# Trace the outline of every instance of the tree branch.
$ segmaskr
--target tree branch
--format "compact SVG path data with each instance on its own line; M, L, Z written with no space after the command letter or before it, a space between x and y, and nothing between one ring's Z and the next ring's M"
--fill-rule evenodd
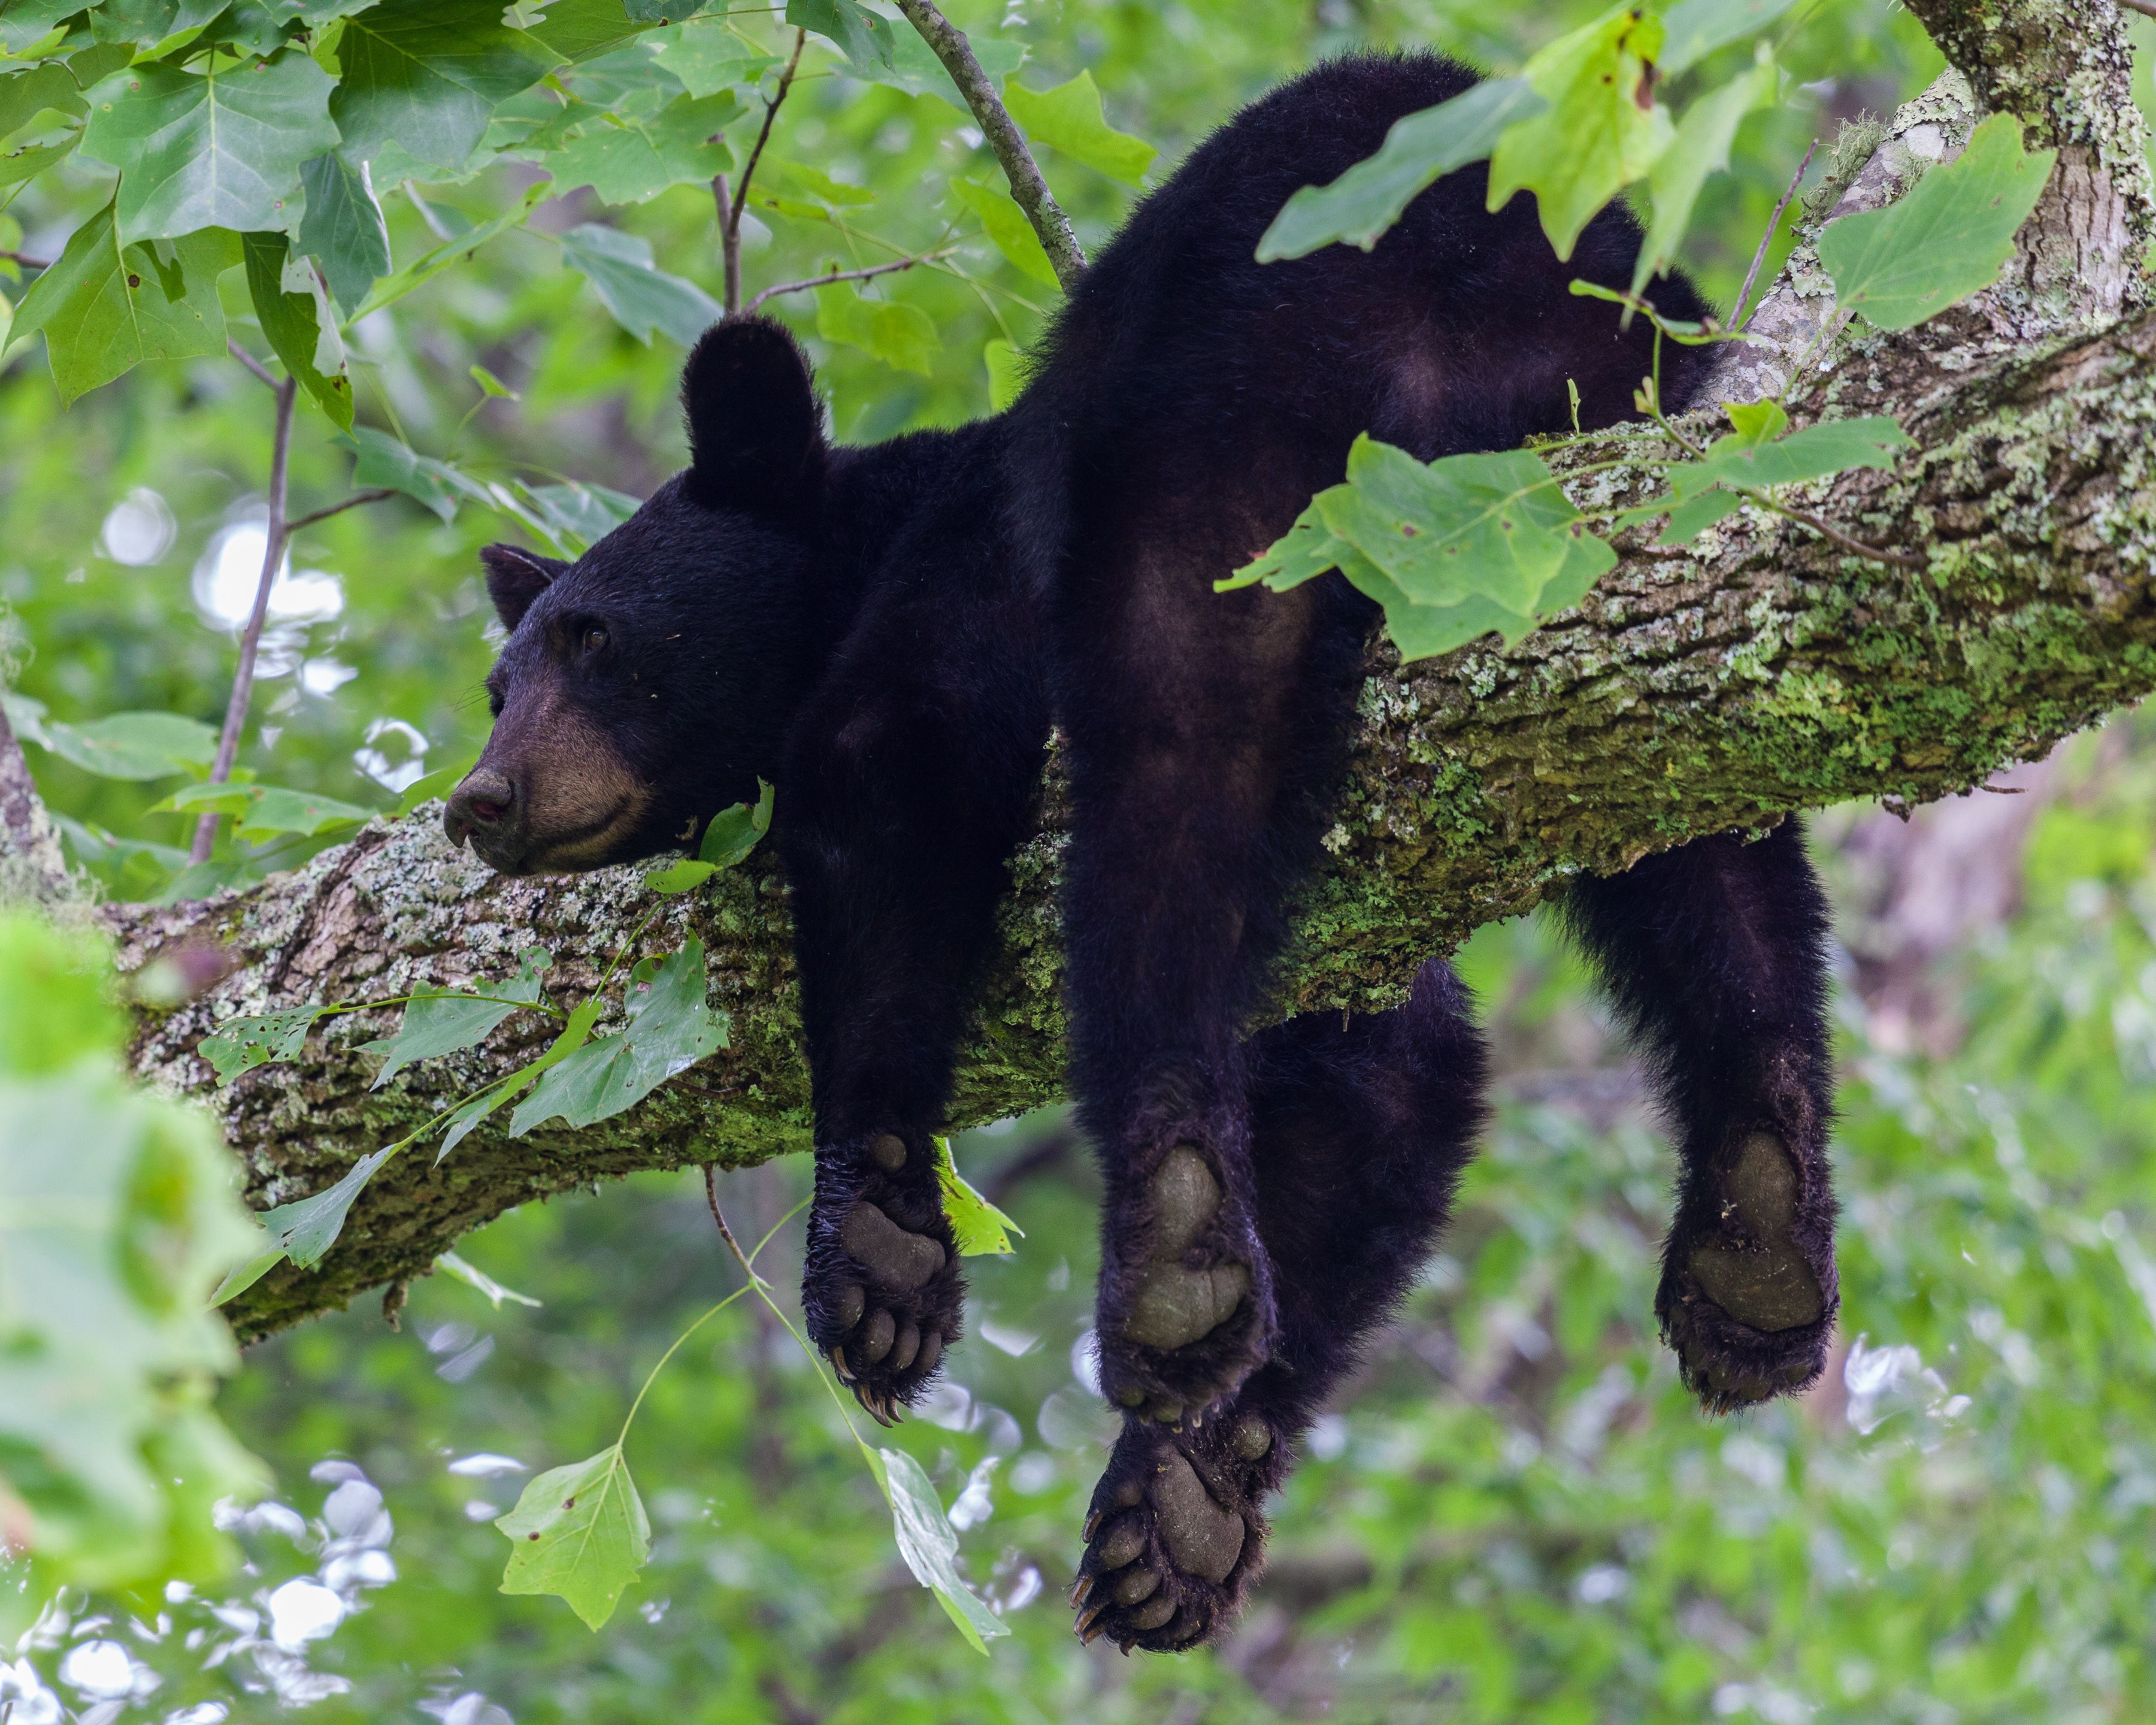
M40 797L3 705L0 706L0 905L16 899L54 904L72 899L76 893L55 829Z
M947 254L947 249L907 256L901 259L846 271L831 271L818 276L776 285L760 290L748 303L745 310L752 314L771 298L837 283L865 280L906 270Z
M1066 292L1086 266L1086 261L1069 220L1055 200L1027 144L964 36L930 0L896 0L901 12L938 57L973 114L1004 171L1014 198L1033 227Z
M285 536L288 542L291 536L304 529L353 508L386 500L400 494L389 488L377 488L363 491L336 503L315 511L293 520L287 525Z
M256 660L270 596L283 560L288 534L286 508L290 446L297 380L289 376L278 384L269 504L264 560L252 608L239 645L239 656L217 753L207 782L224 783L230 777L250 701ZM190 860L197 865L209 860L219 816L206 812L197 823L190 850Z

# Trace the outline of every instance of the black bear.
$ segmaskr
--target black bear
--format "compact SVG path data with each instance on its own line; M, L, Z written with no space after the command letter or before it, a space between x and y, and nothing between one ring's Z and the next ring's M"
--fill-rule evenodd
M803 1300L811 1334L869 1409L886 1419L920 1390L959 1333L963 1286L931 1154L1009 855L1029 829L1051 726L1061 733L1073 807L1064 898L1070 1091L1106 1176L1097 1330L1101 1379L1125 1423L1094 1502L1075 1592L1081 1633L1153 1650L1194 1645L1229 1620L1261 1562L1263 1497L1284 1478L1292 1445L1430 1249L1479 1122L1483 1057L1461 988L1433 961L1398 1009L1343 1019L1331 1013L1250 1034L1347 766L1375 608L1336 574L1283 593L1213 587L1281 534L1366 430L1422 458L1507 448L1568 423L1568 379L1588 429L1624 418L1650 362L1648 326L1567 291L1572 278L1627 284L1640 232L1614 208L1558 262L1525 198L1488 213L1483 167L1440 180L1376 245L1259 265L1256 243L1287 197L1375 152L1394 121L1468 88L1473 74L1437 57L1336 60L1276 90L1214 134L1137 210L1070 295L1020 400L995 418L853 449L828 444L807 363L778 325L734 317L701 339L683 379L693 464L572 567L502 546L485 553L490 591L511 636L490 677L494 736L449 807L448 830L506 872L590 869L692 840L701 821L773 780L814 1084L817 1167ZM1717 1410L1805 1385L1818 1374L1835 1309L1820 897L1793 820L1762 839L1709 837L1568 891L1565 908L1650 1059L1682 1160L1656 1311L1689 1384ZM1663 367L1673 405L1697 388L1698 357L1678 352ZM1693 290L1674 278L1659 290L1666 313L1699 316Z

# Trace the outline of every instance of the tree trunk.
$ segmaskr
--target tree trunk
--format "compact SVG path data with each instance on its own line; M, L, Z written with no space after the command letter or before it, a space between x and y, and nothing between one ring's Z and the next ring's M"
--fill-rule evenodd
M1902 336L1844 331L1793 406L1793 414L1894 412L1920 445L1888 473L1866 470L1812 487L1805 506L1866 542L1924 557L1921 572L1845 553L1807 529L1748 507L1676 552L1635 543L1593 596L1507 651L1481 645L1403 669L1387 646L1373 648L1361 746L1282 978L1281 1014L1394 1004L1418 965L1491 919L1525 912L1576 871L1619 870L1657 848L1854 798L1907 805L1967 789L2156 687L2156 486L2150 475L2156 329L2137 266L2150 215L2138 119L2123 88L2124 39L2109 0L2029 0L1988 8L1912 0L1959 67L1906 109L1841 207L1875 207L1966 135L1979 95L2025 113L2035 141L2061 145L2061 162L2000 286ZM543 1045L552 1024L519 1014L482 1049L411 1068L377 1092L352 1046L389 1028L392 1011L334 1019L297 1064L262 1067L217 1092L198 1042L234 1013L503 977L532 944L555 953L557 992L589 985L654 899L632 868L562 880L506 880L447 845L433 812L367 830L298 871L203 905L106 909L128 970L166 955L223 977L177 1011L146 1014L134 1056L142 1075L216 1106L258 1206L319 1191L369 1152ZM234 1306L239 1332L253 1337L424 1271L461 1234L514 1205L604 1177L708 1161L738 1166L808 1146L808 1076L801 1058L784 888L763 851L696 896L666 901L637 945L667 951L693 929L710 948L714 1000L733 1014L732 1045L611 1122L511 1139L499 1115L437 1168L423 1146L390 1162L367 1187L329 1258L308 1272L282 1266ZM989 1121L1055 1098L1063 1067L1055 892L1065 818L1052 762L1038 832L1019 854L997 955L963 1060L953 1126ZM1761 346L1732 350L1717 396L1742 401L1776 388L1832 305L1808 244L1760 308ZM1558 469L1675 453L1659 432L1631 426L1562 451ZM1661 490L1651 470L1630 465L1570 485L1582 506L1645 501ZM2021 78L1999 44L2019 28L2071 75Z

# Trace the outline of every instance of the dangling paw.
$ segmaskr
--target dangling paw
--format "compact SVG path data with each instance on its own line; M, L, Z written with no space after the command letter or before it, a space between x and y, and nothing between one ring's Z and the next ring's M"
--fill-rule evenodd
M1258 1285L1262 1252L1253 1231L1223 1214L1226 1199L1212 1166L1195 1144L1174 1143L1146 1185L1150 1219L1142 1256L1112 1291L1104 1281L1100 1326L1102 1384L1110 1399L1140 1418L1173 1425L1232 1393L1265 1358L1270 1338L1264 1289Z
M1081 1640L1108 1636L1124 1650L1178 1651L1202 1644L1231 1621L1261 1566L1265 1527L1260 1511L1262 1497L1282 1471L1284 1440L1268 1420L1255 1412L1229 1413L1224 1420L1196 1430L1170 1433L1156 1425L1128 1422L1094 1496L1085 1532L1087 1546L1071 1595Z
M1768 1131L1753 1131L1743 1138L1720 1177L1718 1209L1699 1224L1681 1219L1670 1244L1656 1307L1666 1340L1677 1353L1684 1381L1715 1414L1807 1388L1823 1368L1839 1289L1825 1223L1805 1216L1799 1168L1781 1137Z
M957 1339L963 1293L954 1235L942 1210L935 1178L925 1149L912 1148L896 1132L869 1137L851 1157L829 1150L819 1161L817 1195L809 1224L803 1301L811 1336L868 1412L883 1424L894 1423L898 1405L910 1403L936 1371L945 1348Z

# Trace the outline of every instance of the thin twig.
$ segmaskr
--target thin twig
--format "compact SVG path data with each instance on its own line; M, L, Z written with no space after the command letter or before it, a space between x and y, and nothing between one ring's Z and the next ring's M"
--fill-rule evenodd
M1767 500L1768 506L1814 531L1851 552L1891 565L1914 570L1923 570L1928 567L1928 559L1918 554L1891 551L1869 545L1845 533L1810 512Z
M731 220L732 213L726 177L723 172L714 176L711 185L721 246L724 309L730 316L740 310L741 287L740 251L737 233Z
M291 521L286 529L287 537L303 529L352 508L384 500L400 494L389 488L377 488L362 492L337 503L316 511Z
M806 28L798 28L793 49L773 95L766 100L766 112L755 141L732 192L732 207L726 224L726 240L737 257L740 225L746 209L747 196L754 173L770 137L777 113L791 90L805 46Z
M289 376L277 386L277 404L264 562L251 612L240 642L240 655L215 759L208 782L218 784L229 780L251 697L257 655L272 589L282 562L288 532L285 516L290 437L297 381ZM207 862L213 846L218 815L206 812L198 821L190 850L191 863Z
M19 269L44 270L53 267L51 260L38 259L13 250L0 249L0 259L16 264Z
M763 289L749 300L745 309L747 313L753 313L767 300L776 296L813 289L829 284L865 280L906 270L947 254L943 251L911 255L901 259L845 271L832 271L818 276L777 285Z
M901 11L937 54L973 114L1004 171L1014 198L1034 228L1066 293L1086 266L1086 259L1067 218L1055 200L1020 130L1015 124L963 35L930 0L896 0Z
M1741 329L1743 312L1782 218L1796 193L1816 150L1818 141L1815 136L1805 152L1779 202L1776 205L1744 279L1728 321L1728 327L1733 331Z
M228 349L232 357L259 381L274 390L280 387L277 378L261 361L233 339L228 338Z

